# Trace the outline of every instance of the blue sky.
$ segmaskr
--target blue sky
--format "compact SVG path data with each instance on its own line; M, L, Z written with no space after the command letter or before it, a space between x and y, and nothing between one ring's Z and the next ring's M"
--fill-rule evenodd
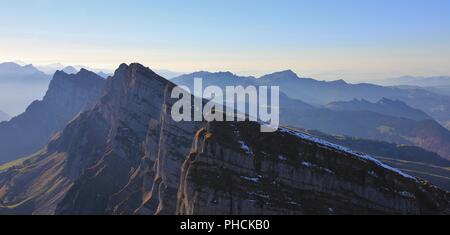
M450 75L450 0L338 0L291 1L247 0L198 0L160 1L138 0L121 1L107 0L18 0L12 1L0 0L0 61L19 60L37 64L60 62L66 64L79 64L112 69L122 62L141 62L152 68L188 72L198 70L228 70L241 74L260 74L277 70L292 69L302 76L312 76L322 79L368 80L401 75Z

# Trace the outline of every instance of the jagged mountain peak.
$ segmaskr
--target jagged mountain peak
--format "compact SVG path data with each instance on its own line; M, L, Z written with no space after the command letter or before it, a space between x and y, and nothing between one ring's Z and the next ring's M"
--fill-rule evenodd
M65 72L69 74L74 74L78 72L79 72L79 70L72 66L68 66L62 69L64 72Z
M289 69L287 70L285 70L277 72L262 76L260 79L299 79L299 77L296 73Z
M395 100L384 97L382 98L376 103L381 104L399 104L406 105L405 103L399 100Z
M18 74L22 75L27 74L25 75L38 74L44 74L31 64L23 65L23 66L13 62L3 62L5 63L0 63L0 73L5 74Z
M176 78L173 79L175 80L179 80L187 77L192 78L199 78L212 79L210 78L217 79L236 79L243 78L229 71L220 71L216 72L202 71L198 71L188 74L182 75Z
M68 74L60 70L54 74L46 93L42 100L35 101L30 104L23 113L13 118L7 122L0 123L0 162L12 160L31 154L45 146L52 135L64 128L68 122L74 118L78 113L92 108L99 99L105 84L105 80L96 74L86 70L82 70L76 74Z
M155 77L155 75L158 77L162 78L151 69L139 63L132 63L130 64L122 63L114 73L113 77L119 77L124 73L140 73L143 75L150 77Z
M69 84L69 83L76 86L86 87L91 86L98 86L102 83L103 83L105 79L95 73L85 69L82 69L75 74L69 74L64 71L60 70L56 71L50 83L47 93L52 90L57 88L56 87L60 84Z
M70 74L67 73L63 70L58 70L56 71L55 72L53 76L53 78L58 77L64 77Z
M423 111L416 109L413 108L409 106L404 102L400 100L396 99L391 99L383 97L380 100L373 104L379 105L383 107L396 108L400 110L401 109L403 109L404 113L407 110L414 111L418 113L423 113L425 117L432 119L427 115L425 115Z
M341 79L337 80L336 80L329 82L333 84L344 85L348 85L348 84L345 80Z

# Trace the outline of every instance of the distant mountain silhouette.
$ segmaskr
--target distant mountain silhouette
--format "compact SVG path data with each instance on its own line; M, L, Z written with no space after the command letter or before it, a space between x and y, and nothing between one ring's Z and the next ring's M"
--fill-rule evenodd
M33 101L37 99L41 99L47 90L51 78L52 77L38 70L33 65L21 65L9 62L0 64L0 109L13 116L17 115L23 112L28 105Z
M156 73L165 78L169 80L170 80L183 74L184 73L181 73L165 69L159 69L154 71L156 72Z
M356 99L364 99L372 102L376 102L383 98L402 101L412 107L423 111L441 123L445 123L450 120L450 97L439 95L424 89L412 89L408 90L390 87L385 87L377 85L364 83L358 84L349 84L342 80L333 81L329 82L325 81L319 81L309 78L301 78L291 71L285 71L264 76L258 79L259 84L268 85L276 85L280 86L281 90L290 97L295 99L299 99L308 103L318 105L325 105L331 102L340 101L350 101Z
M94 108L80 114L73 120L41 150L20 164L0 172L0 214L179 214L183 215L240 214L248 215L273 214L450 214L450 194L426 182L386 165L372 157L295 130L282 128L273 133L260 133L260 123L252 122L175 122L170 116L171 109L177 100L169 96L175 85L140 64L122 64L108 80L103 96Z
M249 77L239 76L234 74L230 72L213 72L200 71L184 75L171 79L171 83L172 82L178 85L183 85L188 87L193 90L193 85L194 78L202 78L203 84L204 87L212 85L218 86L224 88L227 86L233 86L242 85L246 86L251 85L257 85L256 79L253 77Z
M349 111L370 111L390 116L399 117L415 120L421 120L432 119L431 117L421 110L412 108L401 101L397 100L392 100L384 98L379 101L375 103L370 102L364 99L355 99L351 101L339 101L330 103L324 106L327 108L338 111L348 110Z
M52 76L55 72L59 70L63 70L66 66L60 63L52 63L54 64L37 65L36 64L36 68L45 73Z
M0 63L0 83L9 82L23 82L32 83L43 82L47 82L52 78L37 69L32 65L28 65L22 66L12 62Z
M418 90L416 89L422 90L426 90L431 92L437 94L444 96L450 96L450 85L435 86L429 87L422 87L410 85L398 85L394 86L390 86L393 88L397 88L405 90Z
M450 85L445 85L447 86L441 86L429 87L425 87L425 89L426 89L437 94L448 96L450 96Z
M11 117L6 113L0 110L0 122L9 120Z
M96 73L100 76L104 78L106 78L111 75L111 74L101 70L101 69L90 68L89 66L79 65L72 65L66 66L60 63L53 63L55 64L41 65L35 67L46 74L53 75L56 71L61 70L69 74L74 74L84 68L85 69Z
M83 69L78 73L73 75L69 75L61 71L57 71L52 79L45 97L40 101L35 101L29 106L25 112L7 122L0 123L0 163L5 162L26 156L38 150L48 142L52 135L60 130L81 111L89 109L94 105L100 96L105 82L105 80L92 72Z
M366 100L362 101L336 102L326 106L313 106L298 97L320 99L328 94L337 99L341 96L345 96L350 94L341 94L345 89L349 93L357 93L362 96L357 87L370 87L381 92L394 93L398 91L390 88L367 84L352 85L340 80L332 82L323 82L305 78L299 78L293 71L287 70L267 75L260 78L238 76L229 72L210 73L204 71L181 76L172 80L175 83L189 87L193 91L193 78L198 77L203 78L203 86L216 85L221 87L241 85L245 86L250 85L279 85L282 91L280 98L280 116L282 124L303 128L319 130L331 134L342 134L355 137L386 141L401 144L419 146L439 154L443 157L450 159L450 132L420 110L412 108L401 101L393 101L383 97L374 104ZM301 92L308 89L316 92L307 91L309 95L305 95ZM282 92L291 93L290 97ZM408 98L407 94L404 98Z
M446 86L450 86L450 76L444 76L424 77L408 76L404 76L402 77L396 78L392 78L381 81L382 84L387 85L393 86L402 85L416 86L423 87L433 87Z
M109 77L110 75L111 77L111 74L103 72L101 72L101 71L96 74L99 75L101 77L105 78L105 79Z
M63 71L68 74L75 74L79 72L79 70L72 66L68 66L66 67L61 71Z

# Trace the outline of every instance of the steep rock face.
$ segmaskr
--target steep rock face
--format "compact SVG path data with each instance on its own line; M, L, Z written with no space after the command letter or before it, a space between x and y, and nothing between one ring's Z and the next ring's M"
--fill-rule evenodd
M174 122L170 116L170 109L174 100L172 99L167 99L168 102L162 114L161 121L162 125L158 136L148 136L147 141L147 150L154 149L155 144L158 143L157 152L148 154L154 162L153 167L151 163L149 166L156 170L151 193L149 193L145 199L144 203L135 213L139 213L174 214L176 210L177 193L180 180L180 168L191 148L191 144L195 134L202 124L201 122L182 122L178 123Z
M174 122L170 115L171 108L176 99L169 98L174 85L140 64L120 65L113 77L109 78L102 99L93 109L81 114L76 118L42 150L21 165L0 173L0 214L56 214L165 214L246 213L279 214L322 213L333 210L338 213L448 213L448 196L445 192L417 181L393 169L387 169L372 161L363 161L354 154L319 145L307 138L301 138L287 130L265 135L260 133L259 125L255 123L230 123ZM208 203L202 198L211 198L212 208ZM314 200L319 194L321 200L314 204ZM255 200L260 207L253 205L251 200ZM301 166L310 166L309 171ZM203 160L210 164L206 168ZM265 201L267 193L269 202ZM298 208L294 203L302 205Z
M171 107L176 100L169 98L174 85L155 74L151 71L136 64L132 64L128 70L133 71L129 76L132 81L125 84L118 84L117 87L121 87L127 91L111 89L107 92L111 97L110 102L102 104L113 107L118 107L117 113L111 112L111 123L120 123L121 127L113 127L113 129L126 130L121 133L114 134L115 146L122 146L127 151L120 151L112 148L109 155L118 154L114 157L110 156L97 163L91 174L82 175L63 202L59 206L57 213L66 214L92 213L107 214L174 214L176 210L176 197L178 189L180 174L180 167L186 155L189 151L193 137L200 123L190 122L175 123L170 116ZM103 195L101 202L91 203L85 203L93 196L99 194ZM121 80L122 75L116 71L115 79ZM113 188L108 182L112 180L118 181ZM86 189L96 189L91 191L92 195L86 194ZM113 158L122 159L115 162L111 162ZM126 98L116 94L127 94ZM86 205L95 205L95 207L86 207ZM130 111L124 112L125 107ZM93 173L96 177L92 178Z
M47 92L42 101L36 101L31 104L24 113L14 118L7 122L0 123L0 163L2 163L24 157L37 151L48 143L52 135L59 131L66 126L68 122L74 118L80 112L92 108L101 96L101 92L104 86L104 79L91 72L82 69L79 73L73 75L69 75L63 72L56 72Z
M105 141L107 140L108 126L104 119L94 113L83 113L79 117L73 121L59 134L54 136L51 142L43 149L28 159L21 165L13 167L3 172L0 172L0 214L8 214L12 213L25 214L54 214L57 205L63 198L76 180L86 167L95 162L95 158L91 159L87 156L94 156L98 157L101 153L97 150L105 146ZM91 120L91 122L83 121L87 119Z
M134 64L130 66L123 65L117 70L114 77L110 79L106 90L106 94L96 109L92 111L104 117L109 125L108 141L105 148L99 150L103 155L75 181L74 185L58 208L56 213L67 214L96 214L113 213L122 201L112 196L127 186L130 177L136 174L140 163L145 160L144 143L151 123L158 123L161 115L161 108L163 104L163 92L170 83L150 70L140 65ZM92 159L97 156L87 156Z
M159 143L165 140L160 134L160 130L171 129L162 125L161 119L166 117L160 110L171 110L163 101L167 96L164 92L174 85L138 63L129 66L122 64L116 72L114 77L108 79L104 95L94 109L80 115L65 128L63 132L54 138L45 149L21 165L0 174L0 208L0 213L73 214L131 214L142 207L149 198L154 198L159 202L160 188L154 188L156 197L151 197L154 178L145 176L152 174L165 178L165 173L155 171L157 164L164 164L163 158L158 159L160 154ZM60 187L42 179L37 179L29 184L22 183L30 178L30 175L53 175L57 178L66 180L66 184ZM183 153L179 155L179 166L189 151L193 135L191 135ZM45 162L55 157L60 164L54 166ZM50 188L57 193L57 197L44 192ZM178 136L180 127L171 134ZM175 152L166 147L169 156ZM162 180L157 180L159 184L170 184ZM171 148L182 149L183 145ZM167 130L164 135L171 135ZM134 186L141 190L134 191ZM175 205L171 213L175 213ZM176 191L173 197L176 200ZM28 205L19 207L16 205Z
M205 128L199 131L193 143L193 148L182 167L182 177L178 197L177 213L182 214L434 214L449 213L449 194L414 178L392 169L365 155L359 155L340 147L303 134L284 129L274 133L258 134L259 125L255 123L208 123Z

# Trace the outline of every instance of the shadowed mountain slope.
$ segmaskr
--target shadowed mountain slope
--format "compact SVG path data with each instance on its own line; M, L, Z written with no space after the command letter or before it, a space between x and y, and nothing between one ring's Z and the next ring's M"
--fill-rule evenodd
M94 108L78 116L42 150L21 164L0 173L0 213L69 214L330 214L364 214L375 213L404 214L449 214L449 194L423 181L416 179L367 156L302 133L282 128L274 133L260 133L260 124L252 122L174 122L170 115L171 108L177 100L170 98L173 84L139 64L122 64L107 82L105 94Z
M13 118L9 121L0 123L0 163L2 163L26 156L35 152L47 144L53 134L59 131L66 126L68 122L74 118L80 112L89 109L96 103L101 94L105 80L93 73L86 70L81 70L78 74L70 75L60 71L56 72L50 84L47 92L44 98L40 101L35 101L29 106L25 112Z

